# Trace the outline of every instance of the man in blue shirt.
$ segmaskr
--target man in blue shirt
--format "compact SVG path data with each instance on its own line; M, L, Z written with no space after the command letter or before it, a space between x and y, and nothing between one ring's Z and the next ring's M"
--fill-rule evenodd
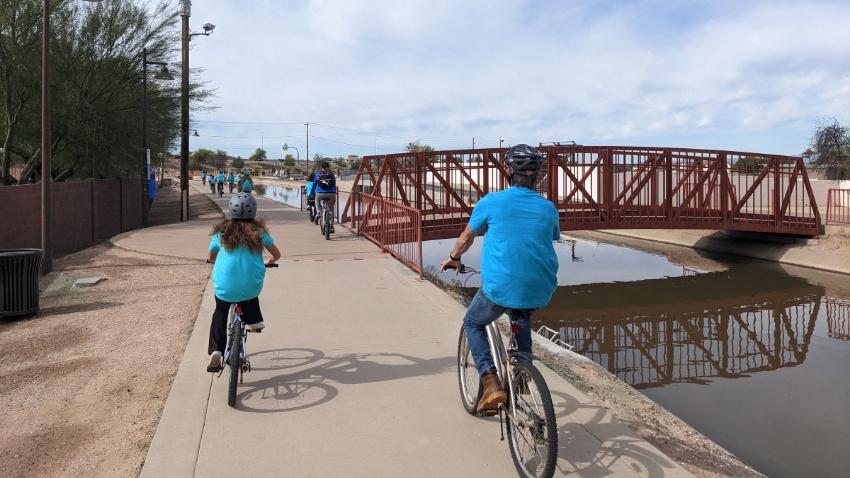
M235 178L232 170L230 170L228 176L229 192L232 193L234 188Z
M223 171L220 170L216 177L216 181L217 185L219 191L223 192L225 180L225 176L223 172Z
M543 156L533 147L521 144L508 150L504 161L509 167L511 187L503 191L487 194L475 206L468 225L459 238L448 260L442 263L441 272L449 265L460 271L461 255L470 248L477 234L485 233L481 261L481 274L482 284L469 306L463 324L475 366L481 377L484 390L477 410L494 410L507 399L506 394L497 376L486 333L486 326L510 309L536 309L547 305L557 285L558 262L552 241L560 239L559 216L554 205L535 191ZM531 353L530 319L527 315L517 321L521 331L515 335L519 351Z
M205 187L206 183L206 174L205 170L202 170L201 175L202 183Z
M333 220L334 205L335 205L337 189L336 184L335 177L329 169L329 163L326 161L322 163L322 170L316 174L313 181L315 196L315 201L318 209L320 209L324 199L327 199L327 206L331 213L331 217ZM329 226L334 233L333 221Z

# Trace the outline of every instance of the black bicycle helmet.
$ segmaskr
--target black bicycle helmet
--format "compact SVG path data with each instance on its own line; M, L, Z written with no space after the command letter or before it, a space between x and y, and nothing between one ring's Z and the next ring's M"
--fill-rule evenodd
M313 182L315 178L315 173L313 172L311 172L308 177L308 182Z
M256 199L249 193L245 192L244 191L234 195L229 202L229 210L231 219L244 220L254 219L256 217L257 209Z
M538 173L541 168L543 158L542 154L533 147L525 144L518 144L507 151L504 157L505 162L514 172L522 175L531 176Z

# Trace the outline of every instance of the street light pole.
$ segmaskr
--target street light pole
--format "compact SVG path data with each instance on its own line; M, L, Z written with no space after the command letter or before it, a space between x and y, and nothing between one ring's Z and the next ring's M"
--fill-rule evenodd
M306 129L306 175L309 175L309 157L310 159L309 152L309 123L305 123Z
M144 154L142 168L142 213L143 227L149 227L149 205L148 178L150 174L150 152L148 144L148 129L147 114L148 110L147 97L147 65L151 64L162 66L162 70L154 78L174 80L168 70L165 62L151 62L147 61L147 49L143 48L143 146Z

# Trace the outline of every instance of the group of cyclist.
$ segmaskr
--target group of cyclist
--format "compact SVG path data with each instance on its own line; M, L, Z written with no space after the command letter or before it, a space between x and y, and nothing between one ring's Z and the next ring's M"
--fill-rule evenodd
M455 269L456 274L462 269L461 256L470 249L477 235L485 234L480 263L482 285L469 306L463 322L471 353L484 387L477 410L494 410L507 399L506 394L498 378L486 334L486 326L508 310L532 310L547 305L557 285L558 260L552 243L560 238L558 213L553 204L535 191L543 163L543 155L531 146L520 144L506 151L504 158L511 187L503 191L489 193L476 204L468 224L447 259L441 265L440 271ZM247 170L241 181L241 191L230 200L231 218L216 226L209 248L211 261L215 261L214 278L217 304L211 327L209 349L211 358L208 370L220 370L225 337L225 315L230 303L242 303L246 323L257 328L263 328L257 297L261 289L264 275L262 252L265 247L272 254L271 263L281 257L262 220L256 218L256 202L250 194L250 178ZM322 162L322 171L310 175L306 189L309 205L328 208L333 212L337 191L336 180L327 162ZM530 320L526 317L517 321L520 329L516 335L518 350L531 353ZM252 268L249 276L235 282L230 279L245 271L237 268L250 261ZM216 183L225 179L222 171L215 178Z
M201 173L202 184L206 185L208 179L212 194L216 193L216 186L219 192L223 192L225 183L229 185L229 191L231 194L236 187L237 192L241 192L247 187L249 193L252 189L252 184L249 170L246 170L241 173L235 175L232 170L225 175L224 171L220 170L217 174L210 173L209 175L204 169Z

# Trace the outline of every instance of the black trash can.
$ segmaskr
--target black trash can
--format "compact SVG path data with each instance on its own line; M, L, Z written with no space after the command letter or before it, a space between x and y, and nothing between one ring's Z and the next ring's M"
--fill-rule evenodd
M33 314L39 310L39 283L40 269L44 251L40 249L9 249L0 251L0 317L4 317Z

